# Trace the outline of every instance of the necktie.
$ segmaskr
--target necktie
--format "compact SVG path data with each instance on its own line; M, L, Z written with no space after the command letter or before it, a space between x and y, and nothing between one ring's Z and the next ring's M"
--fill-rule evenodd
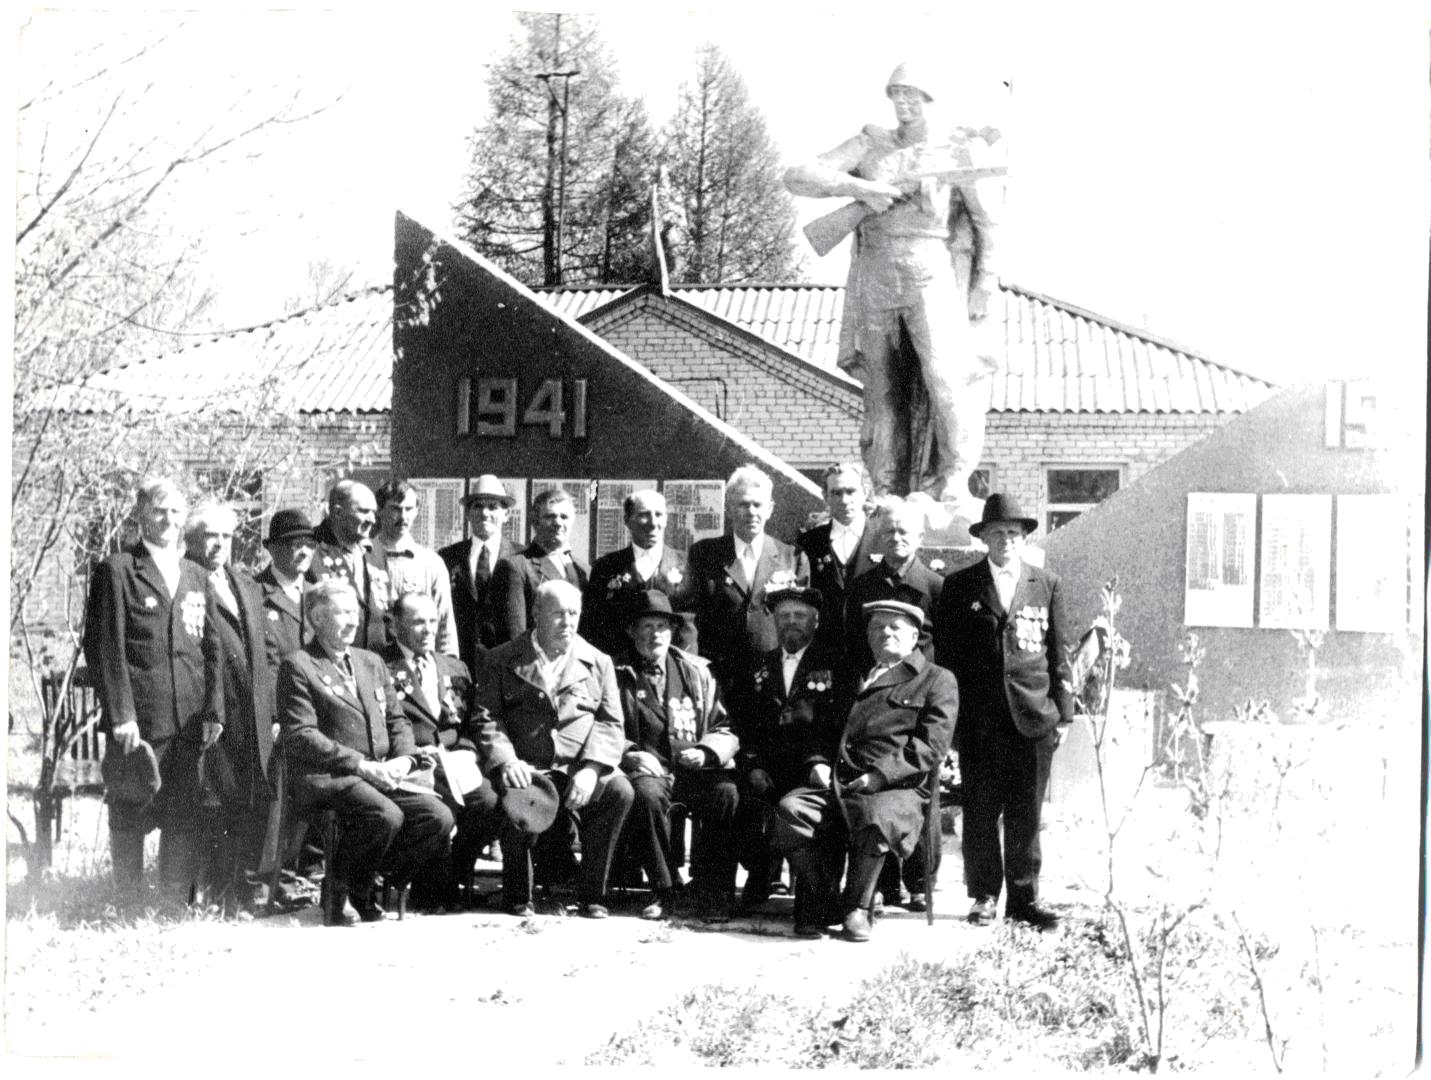
M415 666L420 688L426 701L436 709L441 709L437 691L436 674L432 658L428 656L415 656Z
M338 661L337 665L345 684L351 693L357 697L355 677L349 654L345 653Z
M477 563L477 576L484 579L490 575L492 567L491 564L490 551L486 543L483 542L479 544L479 551Z
M740 558L741 564L748 584L753 585L754 581L757 558L752 545L747 543L743 545L743 549Z

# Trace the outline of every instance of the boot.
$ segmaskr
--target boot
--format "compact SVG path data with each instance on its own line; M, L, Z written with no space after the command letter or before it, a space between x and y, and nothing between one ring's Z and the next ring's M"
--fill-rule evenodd
M846 940L861 942L869 940L871 923L869 911L880 872L886 861L886 852L867 842L855 847L851 852L842 900L844 936Z
M838 883L827 874L826 860L813 850L804 850L788 855L796 881L796 919L795 931L798 936L819 936L824 928L836 919L830 918L832 903Z

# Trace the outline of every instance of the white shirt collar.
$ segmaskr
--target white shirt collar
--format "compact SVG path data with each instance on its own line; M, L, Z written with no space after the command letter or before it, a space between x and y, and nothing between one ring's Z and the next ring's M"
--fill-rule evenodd
M271 569L272 575L275 581L284 592L292 593L296 588L301 587L302 580L302 576L295 576L289 577L279 570L276 566L271 564Z
M162 565L177 566L182 558L182 550L178 548L162 548L146 540L142 540L143 544L155 562Z
M745 559L747 548L751 551L751 558L758 561L762 552L765 535L763 531L756 535L755 539L748 543L737 536L733 536L738 556Z
M782 662L785 663L793 662L798 663L808 649L808 645L793 653L786 652L782 646Z
M863 535L865 521L863 515L857 515L850 525L844 525L836 519L831 518L831 533L832 539L848 535L857 539Z
M990 573L997 577L1002 574L1011 575L1016 581L1021 574L1021 561L1017 556L1013 557L1002 567L989 560Z

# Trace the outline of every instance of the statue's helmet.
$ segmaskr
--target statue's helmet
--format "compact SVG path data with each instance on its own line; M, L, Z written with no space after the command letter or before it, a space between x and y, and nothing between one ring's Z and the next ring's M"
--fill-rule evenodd
M897 85L911 87L920 91L927 102L932 102L934 98L928 87L934 83L927 78L923 77L918 66L903 62L894 69L887 81L886 94L888 96L892 88Z

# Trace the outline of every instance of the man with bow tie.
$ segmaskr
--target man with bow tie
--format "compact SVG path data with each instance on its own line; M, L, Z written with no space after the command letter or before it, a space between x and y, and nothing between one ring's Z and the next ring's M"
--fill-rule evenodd
M1006 917L1044 929L1057 925L1057 915L1039 904L1040 820L1053 754L1073 716L1063 595L1058 576L1023 558L1026 536L1038 526L1010 495L994 494L987 499L981 519L969 531L988 546L988 558L949 576L938 603L935 636L936 657L957 674L964 702L956 738L963 789L965 880L972 906L968 921L985 926L996 918L999 893L1006 887ZM1003 845L1000 849L999 820L1003 820Z
M777 645L774 624L764 604L767 586L808 585L810 564L803 553L764 531L773 509L773 485L768 475L753 466L742 466L731 475L725 489L725 509L731 532L694 543L688 552L695 596L696 623L701 655L710 661L718 683L729 690L749 683L755 657Z
M434 864L444 873L453 815L431 789L420 791L403 784L416 765L425 765L437 756L434 748L417 748L410 725L399 705L388 669L377 654L352 646L362 618L358 597L346 580L326 580L308 590L308 610L315 637L300 650L283 659L279 673L279 709L284 749L296 780L300 806L336 810L340 825L326 924L340 926L379 921L385 914L373 895L375 876L381 871L388 882L405 886ZM353 915L344 904L351 899Z
M451 851L450 870L434 880L415 882L413 901L418 906L456 905L461 884L467 880L480 851L498 837L497 800L491 784L479 779L475 744L466 729L474 686L465 663L435 650L440 619L431 597L422 591L399 595L391 611L395 641L384 653L399 705L412 729L416 747L441 747L433 787L458 823Z
M390 598L389 584L386 572L366 558L376 522L377 509L374 495L367 486L345 478L335 483L328 493L327 515L314 531L316 550L308 572L309 582L338 579L347 582L359 599L359 620L356 641L358 647L379 652L390 640L386 621Z
M279 509L271 517L265 546L271 562L255 577L262 593L265 616L265 638L269 665L275 673L282 657L300 648L311 634L304 612L305 577L311 565L316 547L313 528L306 514L300 509Z
M697 913L713 921L728 921L735 884L736 862L733 829L739 800L733 761L739 745L707 662L671 645L681 618L664 592L650 590L637 594L628 611L628 647L616 669L627 738L622 764L636 796L624 832L637 851L655 895L641 917L659 920L672 910L676 881L670 819L672 804L682 804L699 824L692 854L692 884Z
M663 496L653 489L635 491L623 501L624 520L631 539L629 546L601 557L593 564L583 600L582 636L612 657L622 655L630 645L627 631L630 608L645 591L656 590L667 595L679 617L674 644L688 655L698 652L694 616L694 588L686 556L666 546L667 503Z
M263 600L259 585L247 574L229 565L237 519L232 507L208 502L192 511L186 530L187 558L205 571L216 602L215 628L219 641L224 694L224 722L218 743L205 752L213 759L206 771L222 804L221 835L217 837L213 884L221 892L225 908L253 905L253 876L258 871L273 790L267 775L275 738L276 672L268 664Z
M494 608L491 586L493 571L500 561L514 554L513 546L502 533L515 500L495 475L483 473L463 499L470 535L467 539L440 549L438 553L448 568L450 593L458 636L459 656L470 671L477 671L487 651L502 641L497 614Z
M142 884L145 833L160 828L159 877L165 887L187 901L197 884L200 818L197 764L202 748L218 741L223 721L222 679L213 600L205 570L183 558L182 532L189 505L179 488L168 480L148 480L138 488L135 511L141 536L138 543L99 562L94 568L86 604L83 649L101 708L100 730L109 738L108 753L128 759L150 748L157 762L159 790L145 803L109 798L109 827L114 879L121 887L136 888Z
M740 740L741 801L739 826L741 860L747 871L741 906L751 909L770 897L773 861L770 846L776 804L788 792L811 782L813 768L831 762L849 707L852 689L841 650L821 642L819 630L824 602L819 590L793 586L771 591L767 597L780 645L763 654L756 665L736 727Z
M846 462L835 464L826 469L823 480L830 521L805 531L797 538L796 547L805 554L810 566L810 584L824 597L817 637L820 643L842 653L845 647L845 611L848 587L861 574L874 568L877 563L870 557L879 551L878 523L866 514L865 505L870 493L867 473L859 463Z
M500 640L504 642L520 639L531 627L537 589L545 582L565 580L580 591L585 589L589 576L588 567L569 549L571 531L576 515L576 506L572 495L562 487L541 491L532 502L532 542L519 553L503 559L494 570L491 588Z
M809 784L785 795L777 809L776 846L788 856L797 876L797 905L795 931L800 936L819 936L830 923L841 920L844 939L857 943L870 939L870 913L879 873L888 855L908 857L923 831L931 770L943 761L953 735L959 708L959 691L953 674L925 659L917 646L925 615L919 607L896 599L870 602L864 609L873 664L860 685L830 764L813 766ZM839 891L840 865L849 857L843 892Z
M458 636L453 614L448 568L436 552L416 542L411 531L418 515L418 491L410 482L393 479L383 484L376 493L377 513L376 535L367 554L368 562L386 574L390 597L394 599L408 593L423 593L431 597L438 612L436 650L454 657L458 655Z

